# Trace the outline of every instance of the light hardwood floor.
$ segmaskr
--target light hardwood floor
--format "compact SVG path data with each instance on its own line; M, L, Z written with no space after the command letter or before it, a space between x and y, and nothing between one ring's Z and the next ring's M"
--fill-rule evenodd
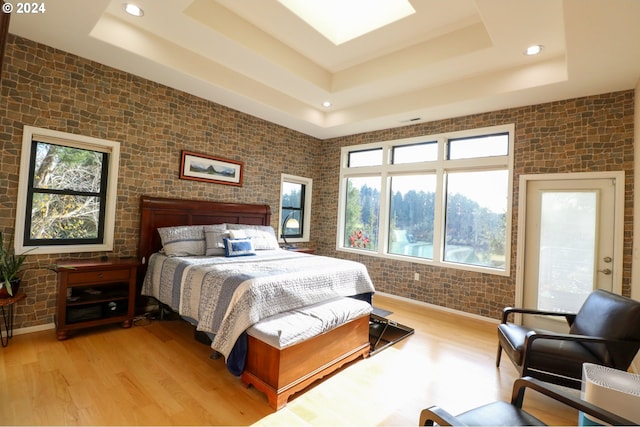
M210 348L193 340L193 327L181 321L140 322L131 329L121 329L117 325L78 333L65 341L57 341L53 330L14 336L8 347L0 350L0 425L245 425L268 426L340 426L417 425L420 410L435 403L455 414L494 400L509 400L516 371L505 356L500 369L495 369L496 325L437 311L382 296L376 296L374 305L393 311L389 318L416 328L415 335L365 360L358 360L293 398L284 409L274 412L268 405L264 395L252 388L244 388L239 380L227 372L222 360L209 360ZM577 413L544 397L528 392L524 402L527 409L552 425L577 425Z

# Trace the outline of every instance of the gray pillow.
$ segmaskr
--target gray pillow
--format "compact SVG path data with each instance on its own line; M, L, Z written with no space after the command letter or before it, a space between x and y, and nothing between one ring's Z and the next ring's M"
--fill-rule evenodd
M157 228L162 242L163 247L162 251L168 256L172 257L177 256L200 256L205 255L205 237L202 224L195 226L178 226Z
M226 224L217 224L213 225L208 225L204 226L205 244L206 242L205 255L210 256L224 256L225 254L224 238L230 237L229 231L226 228Z
M269 226L238 224L227 224L227 228L231 231L231 237L238 238L248 238L252 239L254 248L256 250L267 250L278 249L280 248L273 227Z

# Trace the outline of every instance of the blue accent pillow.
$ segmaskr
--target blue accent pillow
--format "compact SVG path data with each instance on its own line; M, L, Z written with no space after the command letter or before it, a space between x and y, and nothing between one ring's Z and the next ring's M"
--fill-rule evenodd
M230 257L244 256L257 255L253 246L252 239L248 238L234 239L228 238L224 238L225 256Z

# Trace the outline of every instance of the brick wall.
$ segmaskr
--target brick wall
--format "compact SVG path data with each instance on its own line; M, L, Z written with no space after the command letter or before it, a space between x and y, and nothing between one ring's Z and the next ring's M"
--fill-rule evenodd
M185 93L22 38L9 35L2 75L0 99L0 141L3 149L0 164L0 230L12 234L14 229L23 125L29 125L121 142L121 153L118 189L114 255L125 256L136 255L139 223L139 199L141 195L248 203L266 203L272 207L272 225L277 228L281 173L310 177L317 181L320 168L320 141L308 136ZM55 310L56 274L44 268L33 268L24 272L22 289L28 294L27 300L17 305L15 327L19 328L51 323ZM242 187L197 182L178 179L181 149L244 161L244 182ZM61 257L86 257L103 255L103 253L29 257L29 267L46 266Z
M516 133L515 149L514 204L518 204L518 178L522 174L622 170L626 172L624 271L623 292L630 294L633 181L633 127L634 93L628 91L468 116L322 141L179 91L10 34L2 74L0 101L0 141L3 147L0 162L0 230L11 233L14 228L22 131L25 124L121 142L121 157L114 255L135 255L138 237L140 195L270 204L274 213L272 225L277 227L278 217L280 174L286 173L314 178L312 239L321 254L354 259L366 264L378 290L413 299L495 318L502 307L514 302L517 208L513 211L512 276L504 277L348 254L335 251L340 146L511 123L515 123ZM236 187L177 179L181 149L245 161L244 186ZM45 268L34 268L24 272L23 288L29 297L17 307L16 328L52 323L55 310L56 275ZM61 256L30 256L29 267L45 266ZM421 282L413 281L413 272L421 273ZM103 254L71 254L76 258Z
M626 91L468 116L327 140L323 142L323 157L325 165L318 187L322 201L321 218L316 217L316 225L324 238L319 246L322 254L353 259L366 264L377 290L412 299L498 319L502 307L513 304L515 296L515 277L519 184L520 175L529 174L607 171L625 171L624 255L623 294L629 296L631 276L634 160L633 149L634 115L634 91ZM515 153L514 161L511 276L505 277L339 252L335 250L339 169L340 148L345 146L492 126L515 123ZM415 271L420 274L421 281L413 281Z

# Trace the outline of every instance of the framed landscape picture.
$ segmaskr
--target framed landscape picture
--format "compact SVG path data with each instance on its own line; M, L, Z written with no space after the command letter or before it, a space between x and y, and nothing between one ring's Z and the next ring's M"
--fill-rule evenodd
M228 185L242 186L243 180L243 162L225 159L198 153L191 152L183 150L181 155L180 178L190 180L209 182Z

